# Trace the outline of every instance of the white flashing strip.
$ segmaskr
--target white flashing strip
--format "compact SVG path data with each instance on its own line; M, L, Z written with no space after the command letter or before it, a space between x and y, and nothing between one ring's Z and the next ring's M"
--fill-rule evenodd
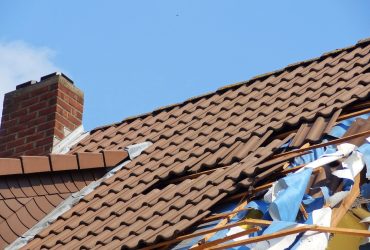
M68 152L69 152L71 147L76 144L90 134L88 133L90 132L84 132L84 129L82 124L81 126L80 126L72 132L67 135L64 139L59 142L54 146L53 145L52 153L55 154L64 154Z
M112 176L130 162L136 157L144 150L153 144L150 142L144 142L142 143L136 144L128 146L128 152L130 159L120 164L108 172L100 179L91 183L79 191L74 193L65 200L60 204L51 212L21 236L5 248L5 250L12 250L19 249L27 244L31 240L40 232L47 227L61 215L70 209L78 202L84 197L93 191L97 187L105 180Z

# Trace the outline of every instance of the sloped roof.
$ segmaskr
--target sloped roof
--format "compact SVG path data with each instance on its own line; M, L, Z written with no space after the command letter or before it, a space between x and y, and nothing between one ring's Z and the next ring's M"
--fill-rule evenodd
M270 169L281 162L268 159L279 147L295 135L290 132L298 130L298 135L294 139L296 147L307 140L318 140L333 124L333 118L343 112L353 103L360 100L368 100L370 89L370 48L369 41L362 41L352 47L332 52L315 59L288 66L281 70L257 77L246 82L226 87L215 92L199 97L140 116L124 120L120 123L98 128L76 146L71 152L95 152L101 150L119 150L128 145L148 141L154 144L112 177L108 179L71 209L35 237L25 248L54 248L58 247L79 248L101 247L112 248L135 248L173 237L180 232L185 230L208 214L212 206L228 195L241 189L245 190L272 173ZM218 170L207 172L193 179L183 179L175 184L171 184L174 178L179 178L214 168Z
M98 153L80 153L64 155L59 155L53 154L46 156L24 156L17 158L0 158L0 249L4 248L31 228L46 215L72 194L79 191L92 182L98 180L110 169L128 157L127 151L103 151Z
M81 171L75 171L49 172L33 174L0 176L0 248L3 249L23 234L32 227L40 220L49 213L65 199L75 192L79 191L91 182L97 180L106 173L107 169L103 168L98 168Z

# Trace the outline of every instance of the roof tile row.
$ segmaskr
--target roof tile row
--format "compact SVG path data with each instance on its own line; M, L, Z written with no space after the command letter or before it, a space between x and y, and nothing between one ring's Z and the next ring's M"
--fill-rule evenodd
M107 167L113 167L127 158L129 154L125 151L118 151L104 150L100 153L84 153L84 152L72 154L51 154L47 156L22 156L19 158L0 158L0 175L24 174L45 172L84 169Z

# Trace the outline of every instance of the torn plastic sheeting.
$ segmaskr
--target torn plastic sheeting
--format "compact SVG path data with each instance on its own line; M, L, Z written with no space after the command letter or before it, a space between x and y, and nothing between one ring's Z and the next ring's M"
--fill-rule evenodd
M291 249L298 250L315 249L320 250L320 249L324 250L327 247L330 234L328 233L321 233L309 231L307 231L302 235L298 241ZM332 209L328 207L324 208L318 209L312 212L312 224L321 226L325 226L330 227L331 221Z
M331 153L322 155L321 157L314 161L309 163L303 168L297 171L297 172L302 171L305 169L310 168L314 169L336 161L346 157L350 155L357 147L355 145L348 143L344 143L337 146L338 151Z
M332 129L329 134L330 135L338 138L342 137L349 128L354 121L359 118L368 119L370 116L370 114L366 114L362 115L350 118L342 121L332 128Z
M354 179L362 170L364 166L363 155L359 152L353 151L350 156L345 159L342 163L343 169L335 171L332 174L340 178L344 179L343 182L347 182L343 189L348 189L346 190L340 191L328 197L328 192L327 188L323 187L321 189L323 192L326 201L332 208L338 204L349 194L353 184ZM349 186L349 188L346 187Z
M366 174L366 178L369 179L370 179L370 138L369 136L366 140L366 142L358 148L358 151L362 153L363 155L363 159L366 165L367 169Z
M304 195L309 181L312 173L312 169L308 168L298 173L291 174L281 179L274 184L269 190L265 196L265 200L271 202L269 209L270 216L275 220L286 221L295 221Z
M84 197L93 191L97 187L105 180L112 176L130 162L132 160L128 160L120 164L105 174L103 177L96 181L92 182L79 191L74 193L71 195L54 209L54 210L47 215L20 237L11 244L5 248L8 250L13 249L18 249L22 247L27 244L27 242L34 238L34 236L40 232L54 221L61 215L70 209L78 202ZM132 159L140 154L144 150L153 143L147 142L137 144L130 147L133 150L130 157Z
M370 183L366 183L362 185L361 184L360 190L361 196L365 198L366 199L370 199ZM370 204L368 203L366 204L368 211L370 211Z
M348 157L342 163L343 169L337 170L331 173L334 175L340 178L344 179L348 179L354 181L355 176L356 176L360 173L364 166L363 155L359 152L355 151Z
M328 147L322 147L324 148L319 148L311 150L310 149L310 153L299 156L294 158L291 164L292 167L297 166L309 163L316 160L324 154L327 153Z
M305 206L305 209L309 216L308 215L308 219L305 219L302 217L300 222L302 223L311 224L313 223L310 214L314 211L323 207L325 203L325 200L323 196L322 196L315 198L307 194L305 194L303 199L302 202Z

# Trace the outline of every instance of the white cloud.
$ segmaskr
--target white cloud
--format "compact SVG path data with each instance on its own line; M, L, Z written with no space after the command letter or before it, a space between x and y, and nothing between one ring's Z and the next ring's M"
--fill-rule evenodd
M53 62L53 59L55 55L54 51L46 47L36 47L22 41L14 41L10 42L0 42L0 114L2 113L3 99L4 94L15 89L15 86L24 82L31 80L39 80L41 76L60 70Z

